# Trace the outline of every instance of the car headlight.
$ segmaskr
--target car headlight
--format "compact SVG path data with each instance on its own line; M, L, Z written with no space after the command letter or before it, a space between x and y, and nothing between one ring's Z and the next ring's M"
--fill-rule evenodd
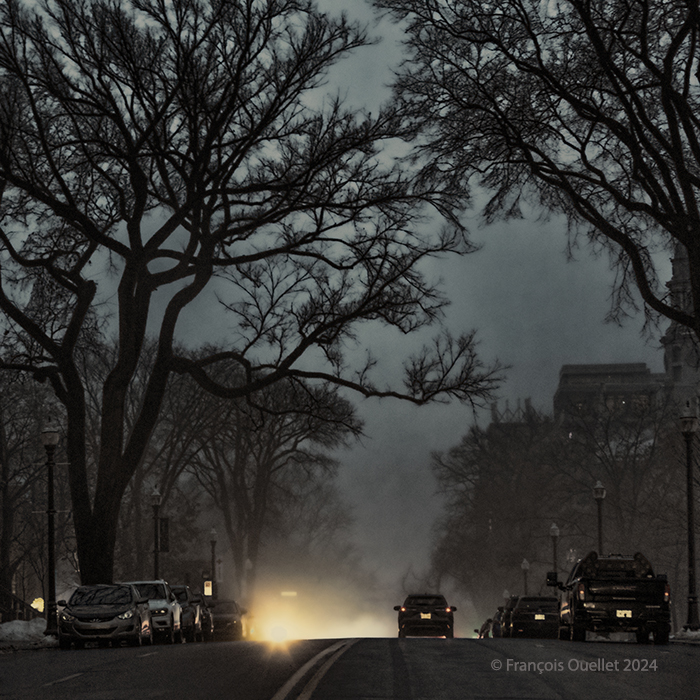
M120 619L124 620L133 617L134 613L134 611L132 610L128 610L123 613L118 615L117 618Z
M60 620L63 621L67 622L74 621L75 617L69 613L64 611L63 610L60 614Z

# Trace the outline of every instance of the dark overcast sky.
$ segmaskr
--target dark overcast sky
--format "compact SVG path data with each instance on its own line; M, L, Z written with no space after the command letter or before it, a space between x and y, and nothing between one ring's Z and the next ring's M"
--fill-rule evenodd
M647 341L641 336L642 316L627 320L622 327L605 322L613 277L606 258L595 259L585 248L573 262L567 262L565 225L560 219L542 223L533 219L481 228L476 215L469 223L475 239L483 243L483 249L473 255L435 262L434 272L444 278L451 306L448 312L449 326L453 333L476 328L483 359L487 363L497 359L511 367L500 392L500 407L530 398L537 409L549 413L561 365L582 363L646 362L653 371L662 371L663 361L657 337ZM341 476L344 491L355 510L358 542L370 567L385 574L385 581L395 580L410 567L419 572L427 566L432 525L441 508L429 467L431 451L450 449L474 422L470 408L458 405L417 408L394 401L356 401L366 424L367 437L360 446L339 455L345 466ZM386 86L391 80L391 69L401 58L399 28L382 22L375 31L383 37L381 44L357 52L336 76L352 100L375 109L388 94ZM359 2L341 4L368 22L374 15ZM397 345L396 338L390 336L378 346L389 355ZM338 8L333 0L323 0L321 7Z

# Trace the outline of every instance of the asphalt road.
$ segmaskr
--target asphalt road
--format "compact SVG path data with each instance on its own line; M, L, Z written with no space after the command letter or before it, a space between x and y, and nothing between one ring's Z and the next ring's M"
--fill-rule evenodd
M598 642L568 643L555 640L394 639L373 638L356 640L310 640L279 646L248 642L174 645L137 648L27 651L0 655L0 699L11 700L22 698L54 700L140 700L150 698L193 700L460 700L478 699L559 700L649 700L653 699L696 700L700 697L700 646L673 644L663 647Z

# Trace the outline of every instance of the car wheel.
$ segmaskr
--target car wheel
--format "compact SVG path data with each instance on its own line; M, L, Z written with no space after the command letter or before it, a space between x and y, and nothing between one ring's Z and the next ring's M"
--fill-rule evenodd
M571 631L568 625L563 625L559 627L558 636L559 640L566 641L571 641Z
M573 641L578 642L586 642L586 629L582 625L578 625L574 624L571 631L571 637Z
M185 639L188 643L194 643L196 640L196 631L194 626L192 626L186 630L184 635Z
M183 643L185 640L184 634L182 628L181 628L176 632L174 634L174 643L179 644Z
M153 645L154 641L154 636L152 624L149 622L148 630L148 634L143 638L143 644L149 646Z
M650 633L649 630L642 629L636 631L636 640L638 644L648 644L649 642Z
M445 637L449 639L455 638L454 637L454 633L452 629L448 629L450 630L446 630Z
M669 644L670 631L670 627L664 627L657 629L654 633L654 644L659 645L665 645Z

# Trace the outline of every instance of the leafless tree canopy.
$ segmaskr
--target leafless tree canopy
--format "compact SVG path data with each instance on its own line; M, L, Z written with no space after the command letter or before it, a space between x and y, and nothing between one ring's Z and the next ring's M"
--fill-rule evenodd
M335 382L371 396L394 395L421 403L443 397L477 401L493 384L493 374L478 363L471 336L453 339L446 334L408 363L404 389L376 385L370 380L373 358L361 369L345 361L344 350L359 321L376 321L409 333L437 321L445 300L418 267L428 255L467 251L471 249L454 215L456 198L447 188L425 187L400 160L388 157L385 145L405 143L412 135L393 108L372 115L350 111L323 88L329 67L369 42L364 30L343 18L327 17L305 0L7 0L0 11L0 302L6 334L0 366L50 381L67 414L67 443L81 571L84 581L108 580L120 499L147 446L170 374L190 374L206 389L222 397L237 398L282 379L304 378ZM102 384L96 485L93 493L88 481L85 448L85 389L74 352L102 333L110 278L115 288L118 351ZM181 312L198 296L216 291L228 313L232 341L224 352L194 360L172 349ZM157 349L138 414L127 421L128 398L150 322L157 336ZM239 364L244 381L233 385L217 384L213 367L223 360ZM317 360L314 372L305 357L313 350Z
M487 219L520 215L521 202L528 199L549 212L565 212L573 232L587 232L596 243L608 247L619 271L614 306L619 312L635 300L630 291L635 283L648 309L699 331L700 323L690 308L700 309L700 142L698 64L700 10L695 0L377 0L375 4L406 22L411 59L397 80L398 100L409 121L425 129L426 176L437 180L483 185L493 194L484 211ZM664 260L679 247L687 249L692 275L692 303L678 309L668 303L654 263L654 254L665 250Z

